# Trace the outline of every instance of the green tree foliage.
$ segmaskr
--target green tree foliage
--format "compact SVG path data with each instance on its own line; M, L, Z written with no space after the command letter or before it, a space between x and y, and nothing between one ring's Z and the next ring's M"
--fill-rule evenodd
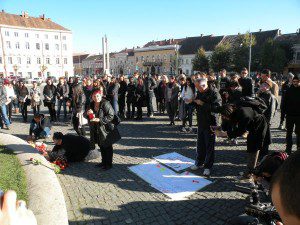
M229 70L232 66L232 58L231 45L228 43L221 43L215 47L215 49L212 55L210 60L210 64L211 68L215 71L219 71L222 69L224 69Z
M195 56L195 57L192 62L193 64L193 70L195 71L199 71L208 72L209 70L209 59L206 57L204 48L202 47L200 48L199 48Z

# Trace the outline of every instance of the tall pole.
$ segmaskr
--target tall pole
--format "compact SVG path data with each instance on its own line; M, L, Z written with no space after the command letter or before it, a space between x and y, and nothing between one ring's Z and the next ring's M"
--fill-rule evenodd
M251 68L251 58L252 44L252 33L250 33L250 38L249 53L249 57L248 68L248 72L250 76Z
M103 36L102 41L102 46L103 60L103 72L105 75L106 63L106 57L105 44L105 40Z
M109 54L108 45L107 36L105 35L106 50L106 54L107 54L106 58L107 62L107 73L110 74L110 69Z

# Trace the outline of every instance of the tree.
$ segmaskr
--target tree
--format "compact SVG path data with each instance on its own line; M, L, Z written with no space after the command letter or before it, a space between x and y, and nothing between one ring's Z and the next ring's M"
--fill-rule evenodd
M232 58L231 45L228 43L221 43L215 47L215 49L212 55L210 60L210 64L211 68L215 71L219 71L222 69L224 69L229 70L232 66Z
M291 59L291 51L292 53L291 46L290 46L283 44L278 43L276 42L272 39L268 39L266 43L264 43L264 44L261 51L261 67L264 68L270 69L272 72L276 72L280 73L282 72L284 68Z
M195 56L195 57L192 62L193 64L193 70L196 71L201 71L208 72L209 70L209 61L205 54L205 51L203 47L202 47L200 48L199 48Z
M249 50L250 42L252 47L255 46L256 42L256 39L254 35L252 35L252 40L251 42L250 34L249 32L243 35L239 35L236 42L235 47L234 45L232 53L233 61L233 69L237 71L239 71L244 67L248 67L249 59ZM256 60L252 58L252 60L253 60L255 61Z

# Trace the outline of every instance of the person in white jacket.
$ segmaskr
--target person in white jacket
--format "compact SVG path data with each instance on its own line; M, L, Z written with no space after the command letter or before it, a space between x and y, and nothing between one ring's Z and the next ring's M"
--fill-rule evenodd
M13 86L8 79L5 79L4 82L4 86L6 93L7 100L7 104L6 106L8 118L11 124L12 109L13 107L13 101L15 101L17 97Z
M185 132L191 132L192 130L192 118L193 114L194 106L193 100L195 99L195 86L190 77L189 76L186 80L186 82L183 87L181 95L184 102L184 115L182 127L182 131ZM187 120L189 123L189 125L186 129L186 124Z

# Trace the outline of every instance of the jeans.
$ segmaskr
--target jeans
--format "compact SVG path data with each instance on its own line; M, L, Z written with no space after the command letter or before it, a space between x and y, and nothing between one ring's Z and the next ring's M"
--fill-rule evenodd
M185 126L186 124L187 119L189 123L189 127L192 127L192 121L194 106L193 104L189 103L190 104L185 104L184 107L185 112L183 122L183 126Z
M117 116L119 111L118 98L112 98L111 100L112 102L111 103L115 112L115 113Z
M197 143L196 156L196 160L195 164L196 166L200 166L204 164L204 168L207 169L211 169L213 165L214 161L215 143L215 134L211 133L211 131L209 130L198 129L200 128L198 126Z
M292 133L293 135L294 128L295 126L296 142L297 146L297 150L299 150L300 146L300 117L298 116L291 116L287 115L286 118L286 127L287 131L286 136L286 152L289 154L291 154L293 142Z
M148 116L152 115L154 111L153 108L152 99L153 101L154 93L152 92L148 92L146 95L147 110L147 114Z
M63 104L64 116L65 118L67 115L67 107L66 105L67 99L65 98L62 99L59 99L58 101L57 114L57 118L58 118L60 117L61 107Z
M6 106L7 110L7 114L10 122L11 122L12 111L13 103L11 102Z
M1 116L4 123L8 128L10 124L9 118L8 120L6 105L4 104L2 105L1 106Z
M33 133L37 140L39 138L44 138L48 136L50 136L51 132L51 129L48 127L43 128L45 129L38 128L37 124L33 124L33 122L30 126L30 136Z

